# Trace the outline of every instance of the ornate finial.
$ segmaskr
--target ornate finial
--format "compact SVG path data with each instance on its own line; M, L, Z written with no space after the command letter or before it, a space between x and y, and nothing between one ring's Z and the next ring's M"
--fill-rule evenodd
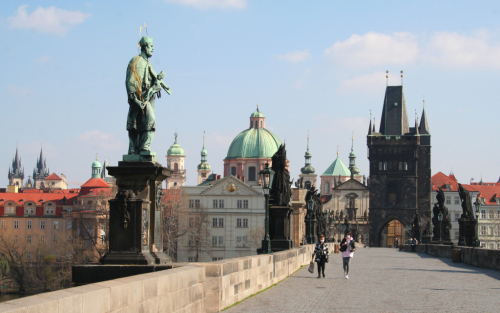
M353 136L353 130L352 132L352 138L351 138L353 142L354 137Z
M259 111L259 106L257 102L257 111Z
M388 76L389 72L390 71L386 70L386 86L388 86L388 80L389 74Z
M205 131L204 129L203 138L203 149L205 146Z
M96 162L98 159L98 153L96 153Z
M174 134L175 139L175 143L177 143L177 138L178 134L176 131Z
M337 146L337 155L339 155L339 146Z
M403 85L403 72L401 69L401 85Z
M425 108L425 96L424 94L423 101L423 108Z

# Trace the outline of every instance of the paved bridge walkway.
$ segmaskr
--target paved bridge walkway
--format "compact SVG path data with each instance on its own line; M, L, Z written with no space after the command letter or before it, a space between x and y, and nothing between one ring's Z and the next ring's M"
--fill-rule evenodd
M326 267L326 278L317 279L317 272L310 274L305 267L272 288L245 300L226 311L231 313L240 312L271 312L275 313L286 312L500 312L500 271L478 268L462 263L452 263L450 259L442 259L423 254L403 252L387 248L362 248L357 250L351 264L351 270L348 281L343 277L342 262L339 254L334 254Z

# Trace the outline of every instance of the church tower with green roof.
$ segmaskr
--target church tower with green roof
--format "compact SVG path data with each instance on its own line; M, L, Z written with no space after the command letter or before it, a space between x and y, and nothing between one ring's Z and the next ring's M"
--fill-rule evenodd
M198 166L198 171L197 169L198 175L198 185L202 183L208 178L211 168L207 161L207 155L208 155L207 151L205 147L205 133L204 131L203 140L203 147L201 153L201 162Z
M177 140L178 133L174 133L175 139L174 144L171 145L167 153L167 168L173 171L172 175L166 179L166 188L169 189L177 188L185 185L186 175L186 171L184 166L184 162L185 156L184 151L178 143Z
M316 168L312 167L311 162L312 154L309 149L309 136L308 134L307 141L307 150L305 154L305 165L301 170L301 174L298 176L300 177L302 186L306 189L310 189L312 187L316 187L317 175L316 173L315 175L315 169Z

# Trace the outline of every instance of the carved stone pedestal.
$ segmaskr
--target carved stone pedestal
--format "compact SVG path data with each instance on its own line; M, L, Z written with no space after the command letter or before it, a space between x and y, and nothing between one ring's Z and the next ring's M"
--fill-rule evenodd
M292 211L291 207L287 206L270 206L270 228L271 248L273 252L286 250L294 248L294 242L291 238L290 231L290 215Z
M459 218L459 239L458 246L462 246L475 247L479 245L478 237L476 238L477 219L471 218Z
M110 200L109 241L109 252L99 261L103 264L134 264L138 265L163 264L170 262L170 258L163 252L163 219L161 205L161 198L163 194L161 187L163 180L170 176L172 171L155 162L142 161L138 162L128 161L121 161L118 166L107 166L108 173L116 178L116 184L119 188L115 199Z

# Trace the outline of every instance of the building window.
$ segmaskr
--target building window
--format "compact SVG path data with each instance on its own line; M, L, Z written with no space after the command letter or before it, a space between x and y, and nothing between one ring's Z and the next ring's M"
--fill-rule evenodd
M460 203L459 197L455 196L454 199L454 203L455 205L459 205Z
M248 208L248 204L249 204L248 200L243 200L243 208L247 209Z
M194 208L194 200L189 200L189 208Z
M219 208L224 208L224 200L219 200Z
M195 208L200 208L200 200L198 199L196 200L194 200L194 204Z
M489 215L488 213L489 217L487 218L491 219L494 219L494 211L493 210L489 210Z
M486 210L481 210L480 214L480 218L482 219L486 219Z
M27 260L31 260L31 251L27 251L26 254L26 258Z
M212 227L224 227L224 218L213 218L213 222Z
M330 192L330 184L327 180L327 182L325 182L324 188L324 192L325 194L329 194Z
M223 260L223 257L212 257L212 261L216 261Z
M486 248L486 243L480 243L480 247L482 248Z
M188 246L194 246L195 244L195 238L193 234L190 234L188 238Z
M188 258L188 262L196 262L196 257L194 256L189 256Z
M40 221L40 229L45 229L45 221Z
M387 162L383 162L383 170L386 171L387 171L388 167L388 166Z
M53 238L53 242L56 243L57 243L57 235L54 235Z
M263 121L260 121L260 126L262 129L263 125Z
M500 210L497 210L497 219L500 219Z
M27 229L31 229L32 227L32 221L27 221Z
M41 235L40 240L41 243L45 243L45 236L43 235Z
M223 247L224 245L224 236L212 236L212 246L217 247Z
M27 235L27 243L30 244L31 244L32 238L32 236L31 235Z
M236 247L248 247L248 245L247 236L237 236L236 239Z
M487 232L487 230L486 226L480 226L480 235L485 236Z
M312 189L311 188L311 182L310 181L306 181L304 185L304 188L308 190Z
M237 208L240 208L241 210L242 206L242 200L237 200Z
M236 176L236 167L231 167L231 174L232 176Z
M68 230L72 229L72 221L67 221L67 228Z
M72 210L71 206L70 208L69 206L67 209L66 207L66 212L69 214L71 214Z
M446 204L451 204L451 196L446 196Z
M45 210L45 214L54 214L54 208L46 208Z
M458 221L460 217L460 214L458 213L454 213L454 217L455 221Z
M17 221L14 221L14 229L18 229L19 227L19 221L15 220Z
M218 200L213 200L213 208L217 208L218 206Z
M54 221L53 228L54 229L58 229L59 227L59 221Z
M254 167L249 167L248 170L248 181L255 181L256 179L256 168Z
M241 227L243 228L247 228L248 226L248 218L237 218L237 223L236 227L241 228Z
M1 222L1 228L4 229L5 229L6 222L7 221L3 220Z
M14 235L14 243L18 243L18 235Z
M455 231L454 234L454 239L458 240L459 238L459 231Z
M399 169L400 171L403 170L403 162L399 162Z

